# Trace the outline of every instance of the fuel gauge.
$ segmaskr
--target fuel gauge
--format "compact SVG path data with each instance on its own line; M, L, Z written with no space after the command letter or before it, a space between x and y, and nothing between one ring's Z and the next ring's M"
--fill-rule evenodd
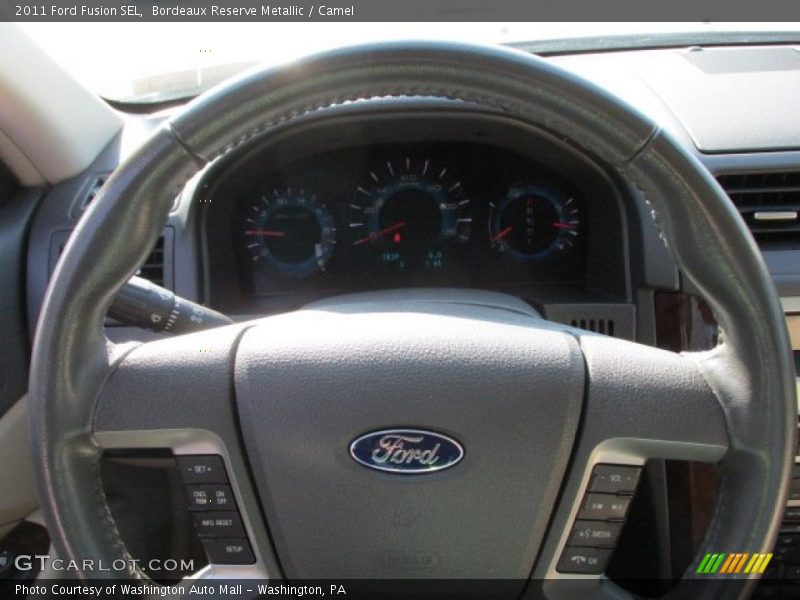
M530 186L523 188L512 188L498 205L492 204L489 227L492 247L520 261L542 260L576 245L581 236L582 214L580 203L574 195L565 194L546 186Z

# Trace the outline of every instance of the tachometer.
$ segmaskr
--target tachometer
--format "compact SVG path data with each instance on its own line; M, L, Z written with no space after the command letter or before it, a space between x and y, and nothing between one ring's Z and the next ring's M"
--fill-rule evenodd
M456 241L466 242L469 238L472 219L469 214L470 201L459 179L451 174L446 166L436 165L429 159L407 156L401 159L387 160L371 169L366 180L356 188L350 207L349 229L352 235L352 246L375 247L381 261L395 263L401 269L411 264L432 268L442 268L444 259L443 245Z
M288 187L284 189L276 189L263 195L245 209L243 234L245 247L253 261L264 261L269 269L279 275L297 278L306 277L323 268L333 252L336 241L336 230L334 220L324 205L317 202L316 197Z
M575 196L563 193L549 186L538 185L526 187L510 189L502 202L491 205L490 226L490 236L492 247L522 261L545 259L554 253L566 250L574 246L580 237L582 218L580 205Z

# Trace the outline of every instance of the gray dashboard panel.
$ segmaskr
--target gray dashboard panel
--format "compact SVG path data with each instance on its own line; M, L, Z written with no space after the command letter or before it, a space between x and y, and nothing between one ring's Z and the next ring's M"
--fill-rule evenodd
M737 152L744 150L768 151L800 148L800 113L785 108L800 101L800 52L788 47L762 48L715 48L698 50L678 51L659 57L658 63L639 73L664 100L683 122L699 150L704 153Z
M737 153L749 151L770 151L800 148L800 112L786 109L800 101L800 53L796 47L773 47L692 48L613 53L557 58L556 62L593 80L601 82L675 133L677 123L682 127L695 147L702 153Z

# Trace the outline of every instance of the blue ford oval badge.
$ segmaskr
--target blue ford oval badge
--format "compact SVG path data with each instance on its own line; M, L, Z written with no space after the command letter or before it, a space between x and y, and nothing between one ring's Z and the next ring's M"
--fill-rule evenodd
M458 463L464 456L463 447L455 440L447 436L431 431L415 429L390 429L367 433L355 439L350 446L350 453L353 459L368 468L400 474L418 474L434 472L451 467Z

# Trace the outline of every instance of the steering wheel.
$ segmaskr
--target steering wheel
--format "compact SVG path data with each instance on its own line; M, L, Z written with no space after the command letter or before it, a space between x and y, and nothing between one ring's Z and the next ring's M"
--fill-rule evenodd
M30 382L30 423L39 493L51 538L62 559L130 561L100 484L98 463L106 448L171 448L176 455L220 455L252 555L240 565L213 564L200 576L318 578L381 577L559 579L559 561L597 463L641 465L649 458L719 461L722 481L713 521L696 558L673 593L712 597L747 593L758 574L736 576L741 585L726 588L716 576L694 576L706 552L769 552L777 534L795 453L796 413L793 365L780 303L761 256L737 212L699 162L644 116L597 87L542 60L514 50L455 44L412 42L346 48L244 75L199 97L170 119L113 174L66 246L47 293L35 337ZM372 97L433 96L460 101L535 127L572 144L616 175L632 194L645 199L683 274L699 288L721 324L722 342L710 352L677 354L548 322L525 303L501 294L464 290L385 292L327 300L292 313L141 345L112 345L104 335L104 315L115 293L134 272L156 240L176 194L199 169L247 143L318 115L328 107ZM462 452L450 468L409 476L366 468L351 457L351 444L365 434L400 428ZM134 563L123 571L84 573L82 577L145 577ZM610 580L593 574L597 594L621 593ZM433 460L418 447L399 461Z

